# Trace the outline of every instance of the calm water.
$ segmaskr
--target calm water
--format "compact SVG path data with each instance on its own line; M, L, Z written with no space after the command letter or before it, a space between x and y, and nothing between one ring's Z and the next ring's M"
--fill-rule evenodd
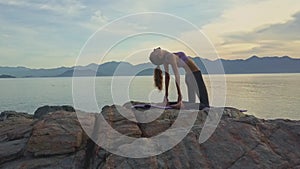
M227 92L226 97L226 106L230 106L242 109L247 109L249 113L261 118L271 119L278 118L300 119L300 74L254 74L250 75L226 75ZM12 110L33 113L39 107L43 105L73 105L72 92L72 78L22 78L20 79L0 79L0 112L7 110ZM152 77L134 77L131 82L128 88L128 96L131 100L148 101L153 101L157 102L162 100L163 92L158 92L153 86ZM114 88L111 90L111 77L97 77L95 80L95 90L98 106L101 107L113 104L112 92L115 98L118 94L118 89L121 90L125 86L123 82L132 77L116 77L113 84ZM170 99L176 99L175 87L172 80L170 90ZM186 89L184 83L184 79L182 79L182 83L184 99L187 100ZM212 90L207 76L204 76L210 95ZM80 78L80 80L83 84L94 79L87 77ZM82 102L86 101L83 95ZM219 75L212 75L217 77Z

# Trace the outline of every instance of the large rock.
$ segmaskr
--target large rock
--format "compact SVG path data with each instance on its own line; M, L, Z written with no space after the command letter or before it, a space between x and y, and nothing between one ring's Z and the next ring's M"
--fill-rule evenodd
M53 112L60 111L75 112L75 109L73 107L65 105L63 106L50 106L46 105L46 106L41 107L37 109L34 113L34 116L32 117L40 119L43 116L49 113Z
M0 164L7 161L15 159L22 156L22 151L23 151L28 140L29 139L22 139L18 140L14 140L5 142L0 144Z
M234 108L226 107L222 115L221 120L216 130L210 138L204 144L199 144L199 135L206 119L217 115L213 113L219 112L220 108L212 108L209 112L197 110L198 116L193 128L187 136L177 145L170 150L157 156L140 159L129 158L117 156L108 152L97 145L93 149L94 155L89 164L89 168L184 168L294 168L300 165L299 159L300 155L300 121L278 120L264 120L258 119L253 116L243 114L240 110ZM170 127L176 119L178 114L178 110L170 110L162 111L159 109L152 109L143 111L141 109L132 111L136 117L136 121L145 121L154 117L158 117L148 123L138 123L141 132L141 136L146 138L156 136ZM114 107L106 107L102 113L111 112ZM118 118L111 118L111 123L115 125L118 123L113 123L114 119L123 119L119 115ZM125 103L124 107L129 111L131 106ZM284 140L288 140L288 146L284 146ZM183 110L184 113L192 110ZM118 125L114 128L118 128L123 125ZM130 133L129 131L124 133L125 135Z
M86 151L82 150L72 154L61 155L45 157L37 158L29 158L27 157L21 158L12 162L6 163L2 165L0 165L0 168L7 169L77 169L84 168L84 164L83 162L85 158L85 152Z
M31 132L33 122L34 122L31 115L25 115L22 113L18 114L18 112L2 112L1 115L3 118L2 122L1 120L0 123L0 142L7 141L15 140L17 139L28 138Z
M168 110L164 111L160 109L134 110L128 104L124 106L105 106L100 114L96 113L72 112L61 110L49 113L34 119L26 114L4 113L0 122L0 168L6 169L25 168L31 169L38 168L88 168L92 169L107 168L202 168L300 168L300 121L295 121L279 119L275 120L265 120L241 113L238 109L225 107L221 118L217 113L221 108L211 108L210 111L188 110L181 111L184 117L189 117L191 112L196 113L197 117L193 127L183 140L171 149L159 155L140 159L123 157L111 153L95 143L105 138L99 136L111 137L111 133L103 123L103 118L113 128L122 134L134 138L142 138L146 144L148 139L163 132L173 125L179 114L179 110ZM199 145L199 136L206 120L217 116L221 119L215 131L208 140ZM122 138L116 138L117 143L123 142ZM94 136L91 140L88 136ZM121 148L116 145L116 149Z
M85 168L84 163L86 156L86 148L88 140L88 137L83 130L78 120L75 112L61 111L56 111L45 115L39 119L33 119L32 115L18 114L12 112L6 113L5 120L0 122L0 169L13 169L24 168L28 169L43 168ZM88 113L88 118L83 120L83 126L90 128L94 128L88 125L93 125L95 118L95 114Z
M84 134L78 121L75 113L73 112L58 111L44 116L42 120L39 121L34 125L31 137L30 138L26 150L36 156L60 155L61 154L74 153L82 144L82 139Z
M0 164L21 157L29 138L31 133L33 121L32 116L27 114L9 111L5 111L7 112L2 112L1 115L2 121L0 121Z
M1 113L0 116L0 121L4 121L8 119L17 118L21 117L30 119L34 117L33 116L29 114L22 112L9 111L5 111Z

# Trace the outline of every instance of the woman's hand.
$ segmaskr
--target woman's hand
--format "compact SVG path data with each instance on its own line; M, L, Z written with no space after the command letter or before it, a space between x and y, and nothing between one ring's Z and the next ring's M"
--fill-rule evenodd
M164 106L168 106L169 105L169 101L167 96L164 96L163 104Z

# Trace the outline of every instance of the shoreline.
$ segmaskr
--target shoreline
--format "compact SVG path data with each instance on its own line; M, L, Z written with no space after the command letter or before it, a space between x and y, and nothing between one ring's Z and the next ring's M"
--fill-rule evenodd
M3 79L10 79L8 80L17 79L39 79L56 78L95 78L93 77L99 78L108 77L106 78L117 77L150 77L154 75L136 75L138 76L130 75L116 75L114 76L73 76L50 76L32 77L15 77L15 76L11 78L0 78L0 80ZM203 73L204 78L205 77L210 76L246 76L244 75L249 76L251 75L256 76L254 75L263 76L268 76L285 75L300 75L300 72L293 73L289 73L279 72L277 73L237 73L213 74L207 74ZM179 75L182 76L184 76L184 74Z

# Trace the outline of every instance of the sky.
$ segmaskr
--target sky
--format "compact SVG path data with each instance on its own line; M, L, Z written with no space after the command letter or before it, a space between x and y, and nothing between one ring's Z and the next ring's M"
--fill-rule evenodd
M295 58L300 58L300 0L214 0L188 1L184 0L172 1L163 0L141 1L120 0L116 1L104 0L5 0L0 0L0 66L24 66L32 68L50 68L63 66L84 65L91 63L102 63L108 61L127 61L133 64L148 62L149 53L154 48L159 46L170 51L184 51L189 55L212 59L222 58L227 59L245 59L254 55L261 56L289 56Z

